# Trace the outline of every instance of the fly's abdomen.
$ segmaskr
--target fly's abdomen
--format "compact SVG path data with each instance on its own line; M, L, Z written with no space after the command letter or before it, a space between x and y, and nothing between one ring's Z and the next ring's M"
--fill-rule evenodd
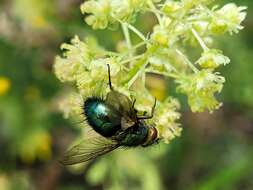
M120 131L121 125L121 117L119 113L115 110L114 110L101 99L97 98L89 98L85 101L84 106L84 111L88 122L93 129L98 133L105 137L110 137L116 134L119 129Z

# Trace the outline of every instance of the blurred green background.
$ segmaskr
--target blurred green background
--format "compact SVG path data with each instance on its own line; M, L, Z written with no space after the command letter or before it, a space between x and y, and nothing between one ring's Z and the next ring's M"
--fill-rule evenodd
M182 106L182 117L181 122L184 130L181 136L168 145L161 144L151 149L118 151L81 167L64 168L56 161L69 144L80 132L73 122L65 120L57 108L57 104L65 88L56 78L52 69L55 55L60 53L59 47L61 43L69 41L75 34L84 37L90 34L94 35L103 46L112 49L118 41L122 39L122 32L108 31L93 31L83 21L83 17L79 10L80 0L0 0L0 190L24 190L37 189L54 190L104 189L117 190L133 189L139 190L253 190L253 184L253 63L253 0L233 0L236 4L248 6L248 16L244 23L245 29L237 35L229 36L216 39L216 45L222 49L225 55L231 57L231 64L220 70L226 77L225 87L219 98L224 104L222 108L212 114L206 113L191 113L186 105ZM170 85L169 81L156 80L156 83L150 85L153 91L164 90ZM145 30L150 30L153 24L153 20L137 25ZM223 4L230 1L221 1L217 2Z

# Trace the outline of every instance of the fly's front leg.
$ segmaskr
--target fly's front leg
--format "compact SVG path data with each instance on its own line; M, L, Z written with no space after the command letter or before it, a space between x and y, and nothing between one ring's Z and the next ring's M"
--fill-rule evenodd
M136 117L139 119L149 119L153 118L154 113L156 105L156 99L155 97L155 101L151 111L151 115L146 115L147 112L145 110L144 115Z

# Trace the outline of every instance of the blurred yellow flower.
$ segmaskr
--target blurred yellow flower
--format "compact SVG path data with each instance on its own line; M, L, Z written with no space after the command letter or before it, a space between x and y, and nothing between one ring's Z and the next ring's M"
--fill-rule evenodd
M40 160L49 160L51 157L52 151L51 153L51 148L52 140L50 135L45 133L40 135L40 139L39 139L36 152Z
M3 190L9 190L10 188L10 183L7 176L4 174L0 174L0 189Z
M27 136L27 138L23 140L21 144L20 145L20 154L23 161L27 163L31 163L37 158L40 160L49 160L51 157L51 145L52 141L51 137L47 132L42 130L38 130L38 131L33 132Z
M51 26L47 18L50 14L52 10L51 6L52 2L48 0L41 1L39 0L15 0L13 4L12 10L14 14L21 22L23 26L27 26L30 27L34 29L46 29Z
M9 79L4 77L0 77L0 96L6 94L10 88L11 84L10 80Z
M36 28L46 28L48 24L45 18L40 15L35 16L32 20L32 24L31 22L32 26L34 26Z

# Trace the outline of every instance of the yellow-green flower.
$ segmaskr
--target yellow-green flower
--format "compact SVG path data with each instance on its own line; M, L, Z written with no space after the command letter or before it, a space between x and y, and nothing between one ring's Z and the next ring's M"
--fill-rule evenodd
M87 24L92 26L93 29L103 29L107 27L108 25L117 23L120 19L120 21L130 22L133 20L135 20L135 16L137 12L144 11L147 7L148 1L138 0L96 0L98 1L92 0L91 0L84 2L81 6L81 10L84 15L86 13L91 14L85 18L85 20ZM159 2L159 0L150 0L155 2Z
M67 43L62 44L61 49L65 51L63 55L63 57L57 56L56 59L54 66L55 71L56 75L62 82L66 81L70 81L71 82L76 80L76 76L79 74L83 74L84 73L86 69L85 65L86 63L91 61L89 48L88 47L84 42L80 41L78 37L76 36L71 40L71 44L65 44Z
M166 1L162 8L162 11L166 14L170 16L176 16L178 12L179 11L181 10L183 5L182 6L182 2L172 1Z
M171 98L168 98L158 106L155 112L155 116L154 121L156 122L155 124L158 130L159 136L159 137L163 139L165 143L169 143L170 141L176 137L181 135L182 128L178 127L181 125L178 123L177 123L181 115L180 114L177 110L181 107L180 106L179 102L175 99Z
M161 28L160 25L156 25L154 28L154 30L151 36L151 39L155 42L163 46L168 46L169 44L169 34L166 30L165 28Z
M212 111L218 108L222 105L215 99L215 94L218 93L222 90L225 79L217 73L212 73L212 71L207 69L204 69L196 73L190 75L186 75L181 78L177 79L177 83L179 83L178 90L178 91L187 95L188 97L188 102L193 112L201 112L207 109L211 112Z
M64 114L64 118L69 118L71 116L81 116L81 115L83 111L83 99L79 94L75 93L65 93L65 95L64 96L59 98L58 100L59 110L63 112Z
M246 11L247 7L243 6L239 6L239 8L236 4L232 3L228 3L230 4L227 4L220 9L215 11L213 14L212 19L212 21L209 26L211 31L216 34L222 34L226 32L229 32L230 34L234 33L238 33L239 30L243 29L243 26L241 26L241 22L245 19L246 15L245 9Z
M110 10L111 12L110 6L110 2L107 0L98 1L90 0L92 1L87 1L81 5L81 10L83 14L85 13L92 14L85 18L85 22L86 21L88 25L92 25L93 29L104 29L108 24L112 18L110 18Z
M221 65L227 65L230 61L230 59L222 54L222 51L215 49L210 49L206 51L205 51L202 53L200 59L196 62L203 68L210 69L214 69L220 66Z

